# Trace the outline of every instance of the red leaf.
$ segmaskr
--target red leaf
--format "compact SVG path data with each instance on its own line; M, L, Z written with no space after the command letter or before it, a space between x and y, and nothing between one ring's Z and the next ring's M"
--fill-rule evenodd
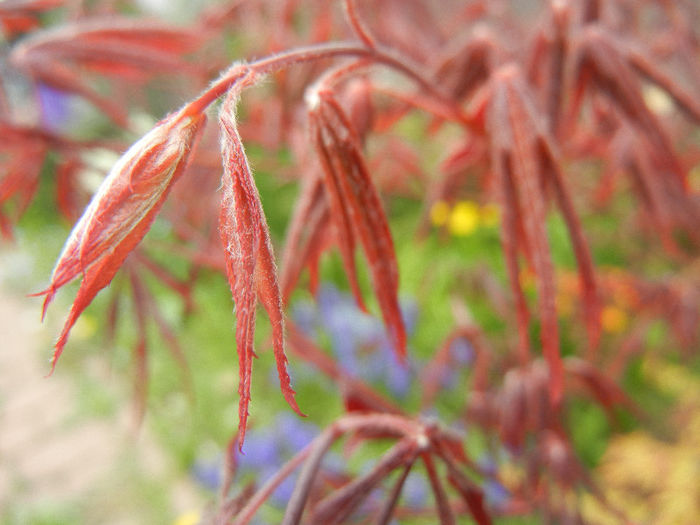
M287 369L287 360L284 350L284 333L282 304L269 232L256 186L236 126L235 106L238 93L234 89L227 97L220 113L221 138L224 167L223 188L219 228L226 259L226 271L236 307L236 342L239 359L239 448L244 442L250 397L255 322L256 292L269 316L273 332L273 347L283 396L293 410L303 416L295 400Z
M603 407L607 412L609 417L614 420L614 409L616 405L624 407L628 409L640 418L643 415L640 408L634 402L614 380L601 370L599 370L592 364L579 358L569 357L566 361L566 368L569 373L580 381L582 384Z
M312 130L312 139L315 143L325 175L324 180L332 219L336 229L336 240L351 289L359 307L364 311L366 310L358 282L357 273L354 256L355 246L355 233L352 226L352 220L346 205L343 201L342 188L338 169L331 154L328 150L323 137L323 130L317 125Z
M435 501L435 504L438 516L442 525L454 525L456 521L446 493L431 456L431 455L422 452L421 457L425 466Z
M113 100L100 94L74 71L63 63L42 60L26 64L18 64L32 75L35 81L43 83L53 88L83 97L89 101L117 124L125 127L127 123L127 116L123 107Z
M406 356L406 336L398 301L398 269L391 234L381 201L370 176L359 144L359 140L347 116L329 91L317 91L310 97L312 119L315 124L314 139L324 166L325 182L331 210L331 217L335 220L346 243L341 249L353 289L354 255L354 238L359 237L369 265L374 291L395 349L400 359ZM359 288L354 292L359 296Z
M89 197L86 191L81 188L78 181L79 170L83 169L83 164L76 158L71 157L57 167L56 174L56 184L55 197L57 206L62 215L73 222L79 218L79 214Z
M458 491L467 505L470 513L478 525L491 525L492 521L485 508L483 492L462 473L448 464L450 468L448 476L449 481Z
M0 212L7 205L12 217L8 217L5 234L8 238L12 237L12 223L18 220L30 204L39 186L40 173L44 160L46 150L44 144L27 141L16 146L11 144L8 152L12 155L10 159L0 165L2 172L0 172ZM11 200L14 204L9 206ZM12 151L13 146L17 149Z
M472 31L467 32L467 39L448 47L448 54L440 60L435 75L443 90L456 100L464 100L488 78L497 46L493 33L484 25L479 25Z
M0 20L5 38L12 37L17 33L28 31L39 25L38 15L42 11L49 10L62 5L65 0L3 0L0 4Z
M196 47L202 39L195 33L156 23L110 18L106 20L82 21L35 33L13 49L10 58L13 64L30 74L36 80L61 90L82 96L94 104L118 124L125 125L126 117L122 108L109 98L102 95L88 84L82 76L83 70L90 69L121 78L126 74L144 76L159 72L183 71L196 74L200 71L197 66L183 62L181 54Z
M597 89L606 95L627 119L648 140L650 148L655 150L675 181L683 188L687 187L684 172L673 152L672 141L658 119L644 101L640 83L622 45L604 28L591 25L581 32L578 45L578 55L576 63L579 91L574 109L579 105L583 90L590 80ZM644 74L650 74L648 69Z
M499 394L499 421L501 440L512 450L518 450L522 446L527 428L527 411L525 378L523 370L517 369L511 369L505 375L501 392Z
M318 259L329 243L330 231L330 215L328 203L320 173L314 171L305 180L291 219L287 233L282 258L282 272L280 279L283 303L287 303L304 267L308 265L311 275L311 288L313 294L317 283L316 266Z
M595 279L595 272L589 248L583 233L583 229L574 207L573 200L566 186L553 145L549 140L542 140L542 146L541 159L546 170L547 179L554 191L554 195L567 225L579 271L581 293L583 297L584 315L588 336L589 347L592 352L598 345L601 330L600 315L601 309Z
M552 186L568 227L579 266L586 308L586 318L592 345L597 342L599 329L598 309L592 266L588 249L560 170L553 143L544 126L546 120L536 113L532 96L523 80L518 65L509 64L500 68L494 75L489 113L489 131L492 137L492 162L504 212L503 242L510 280L516 297L521 351L523 358L527 358L528 346L528 312L520 281L517 248L521 247L530 261L536 277L537 291L543 353L550 369L550 395L555 406L561 399L563 388L563 367L560 355L553 266L546 228L546 214L545 189L548 184Z
M192 117L177 113L166 118L136 143L122 156L109 173L71 233L55 266L49 287L38 295L45 295L42 317L58 289L82 274L83 279L62 332L56 344L52 362L52 371L62 351L71 328L79 316L101 289L108 285L128 255L146 234L173 184L184 171L190 152L205 119L203 115Z

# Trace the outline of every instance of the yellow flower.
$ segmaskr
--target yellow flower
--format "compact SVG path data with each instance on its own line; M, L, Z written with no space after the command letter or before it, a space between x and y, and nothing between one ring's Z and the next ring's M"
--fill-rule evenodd
M607 306L602 310L601 317L601 322L603 330L610 333L619 333L625 330L628 321L627 314L620 308L613 306Z
M197 511L189 511L177 517L173 523L173 525L196 525L200 523L201 517L200 513Z
M479 222L479 210L477 204L471 201L461 201L454 206L450 215L448 225L449 231L456 236L466 236L474 232L478 226Z
M443 226L447 221L449 217L450 213L450 208L448 204L444 201L437 201L432 207L430 211L430 216L432 224L436 226Z

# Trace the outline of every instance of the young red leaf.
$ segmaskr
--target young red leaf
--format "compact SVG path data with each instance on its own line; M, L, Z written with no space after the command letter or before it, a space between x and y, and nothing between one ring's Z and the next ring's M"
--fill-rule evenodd
M683 188L687 187L685 175L674 153L671 139L657 117L646 105L640 83L621 43L614 38L607 30L597 26L589 26L580 35L578 44L576 65L579 88L574 98L574 111L580 104L583 92L589 82L605 95L648 142L645 147L656 151L665 169L669 171L669 175Z
M387 525L392 522L392 519L407 478L412 468L414 462L407 462L404 466L399 476L392 487L379 514L377 522L378 525Z
M567 186L559 164L559 160L552 141L545 138L541 142L541 163L547 177L547 181L552 189L556 200L567 225L579 271L581 293L583 298L584 318L587 328L589 347L591 354L598 345L601 331L600 314L601 309L597 291L594 267L589 248L583 233L583 228L574 207L573 201Z
M519 69L515 64L504 66L495 74L489 120L490 132L492 136L492 157L501 193L508 196L503 203L505 209L519 203L513 210L520 210L522 217L505 217L511 229L517 226L522 227L521 241L527 248L537 279L539 309L542 327L541 336L543 351L552 371L551 391L554 399L560 399L563 385L562 366L559 351L559 340L555 301L554 275L546 229L546 211L542 186L542 177L538 146L541 137ZM506 242L507 236L503 241L509 260L510 275L519 303L519 311L522 311L522 298L517 270L517 261L513 261L512 241ZM520 312L521 345L527 344L523 327L526 317Z
M201 40L196 33L170 27L163 24L111 18L103 20L81 21L34 33L13 49L10 55L11 62L40 82L58 89L84 97L120 125L126 125L126 115L123 108L109 97L103 95L88 83L82 73L90 69L119 78L129 75L134 76L146 76L158 72L184 71L198 75L202 69L182 61L182 53L195 48Z
M536 278L543 353L550 368L550 392L555 405L561 398L563 387L563 367L559 351L558 323L555 301L554 273L546 227L546 189L551 189L565 219L579 268L585 315L591 349L596 347L600 331L600 312L591 257L563 175L554 142L545 126L546 121L537 111L530 92L517 65L510 64L502 67L494 74L489 112L489 130L492 140L492 164L504 214L502 239L509 276L516 300L521 352L526 359L528 352L528 310L521 284L517 254L518 248L522 249L533 268Z
M85 166L76 158L70 157L56 168L56 184L55 197L57 206L62 215L67 218L72 222L78 219L83 208L90 196L86 190L82 188L78 181L80 171Z
M582 384L606 411L611 420L614 420L614 408L618 406L626 408L638 416L643 416L641 410L616 382L603 371L598 369L592 364L579 358L569 357L565 363L567 371Z
M472 516L478 525L492 525L492 520L485 507L485 500L483 492L460 471L448 462L448 481L455 487L462 497L468 508Z
M287 233L282 258L282 272L280 279L283 303L287 303L304 267L309 266L311 277L310 291L315 292L317 281L316 267L318 259L329 243L331 225L328 201L320 174L314 170L304 181Z
M46 148L42 143L29 143L15 146L18 151L5 162L0 162L0 214L3 214L3 208L7 207L7 213L12 212L11 217L7 217L7 230L2 232L7 238L12 238L12 223L19 219L31 202L39 186L40 172L45 158Z
M451 46L439 62L435 75L444 90L457 100L464 100L488 78L492 64L492 57L498 47L493 33L486 25L478 25L471 31L467 32L468 37Z
M527 428L526 380L524 372L519 369L511 369L505 375L502 389L499 393L499 422L501 441L512 450L517 451L522 446Z
M359 238L368 261L374 290L394 347L399 357L405 357L406 334L398 302L398 272L392 237L381 201L368 171L358 138L348 118L330 91L321 90L313 93L310 99L312 117L315 124L314 139L324 167L325 181L332 216L338 227L338 235L347 237L344 259L353 287L354 255L354 238ZM359 288L354 292L359 296Z
M255 308L259 297L271 321L273 333L273 347L283 396L292 409L303 416L296 402L287 370L287 360L284 350L284 334L282 302L269 232L256 186L236 126L235 107L238 93L234 89L228 95L220 113L221 145L224 165L223 188L219 228L226 259L226 271L236 307L236 342L239 359L239 448L244 442L250 397L255 321Z
M449 502L449 500L439 476L431 455L422 452L421 457L425 466L435 502L436 512L442 525L454 525L456 522L454 514Z
M145 236L173 184L183 173L190 153L205 119L204 115L192 116L176 113L167 117L136 143L122 156L109 173L71 233L55 266L49 287L38 295L45 295L42 317L58 289L82 274L83 278L67 320L56 344L52 362L52 370L65 345L69 332L79 316L101 289L108 285L128 255Z
M3 36L8 39L18 33L30 30L39 25L39 16L41 12L61 6L66 0L3 0L0 4L0 25L2 28Z
M362 310L366 310L359 285L354 255L356 239L356 235L354 231L351 218L346 205L343 200L341 181L339 172L331 154L327 148L324 139L322 124L312 118L312 137L319 155L324 174L324 183L331 217L335 226L336 240L352 292L358 305Z

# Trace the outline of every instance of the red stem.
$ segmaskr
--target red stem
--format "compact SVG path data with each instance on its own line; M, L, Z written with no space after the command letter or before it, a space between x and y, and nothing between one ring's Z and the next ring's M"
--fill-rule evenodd
M295 48L288 51L263 58L247 64L236 63L200 95L182 109L182 116L193 116L201 113L217 99L238 83L240 89L253 85L260 77L301 63L344 56L364 58L391 68L412 80L422 89L450 108L455 120L466 122L461 110L452 99L436 88L431 80L421 73L418 66L397 55L390 50L375 48L371 49L351 42L331 42Z
M376 48L376 42L371 33L360 18L358 16L354 0L345 0L344 4L348 20L351 27L358 37L368 48Z
M283 467L260 488L240 511L233 522L233 525L247 525L260 507L267 499L288 476L305 460L313 449L314 441L308 445L287 462Z

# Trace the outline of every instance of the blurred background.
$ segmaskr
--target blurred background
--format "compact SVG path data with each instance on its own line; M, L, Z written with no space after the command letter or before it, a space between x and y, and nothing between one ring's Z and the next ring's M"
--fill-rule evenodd
M326 2L286 2L290 12L288 33L278 33L277 2L228 3L143 1L66 2L32 16L32 31L73 21L75 13L97 17L116 12L124 16L143 14L213 39L189 40L163 59L183 60L183 71L163 69L147 74L118 68L102 78L104 64L82 64L99 78L97 92L90 100L46 83L39 73L14 67L9 58L25 36L5 19L1 76L17 121L81 142L79 154L55 142L36 173L37 190L28 203L2 200L2 213L20 218L0 244L0 523L9 525L93 523L194 525L209 513L221 488L228 446L238 424L238 378L232 298L213 246L220 172L215 126L210 126L190 176L179 185L136 256L80 318L54 374L49 378L51 350L77 288L76 282L62 290L41 324L41 298L27 296L44 289L72 224L121 151L168 113L190 98L231 61L318 39L349 38L339 7ZM463 131L417 112L407 112L387 125L391 132L369 136L366 149L389 215L401 276L400 303L409 338L408 367L398 364L379 316L364 258L358 256L360 285L370 310L361 312L350 293L342 261L335 249L320 259L318 289L305 272L290 300L287 316L347 374L360 377L413 414L437 419L464 435L469 454L504 481L483 486L489 508L505 510L524 471L507 465L511 452L464 419L462 411L473 376L476 352L468 340L459 337L446 348L450 365L435 378L434 403L424 404L422 375L456 324L478 324L502 362L489 378L499 385L516 337L500 238L501 212L483 190L482 173L471 173L448 196L426 204L426 186L435 182ZM600 166L572 164L575 171L595 176L574 180L576 200L600 275L603 300L601 354L631 403L610 411L604 403L573 396L567 399L567 427L576 453L606 497L639 524L692 525L700 514L700 368L696 303L700 287L697 252L684 259L668 258L664 244L638 225L639 203L629 198L630 184L604 204L594 205ZM300 407L310 417L298 419L282 399L269 346L269 322L259 315L250 423L244 455L236 453L238 484L264 480L346 409L338 385L301 360L290 357L290 371ZM304 170L303 92L318 70L303 68L246 93L241 109L241 129L279 259ZM546 222L556 274L557 304L564 356L581 355L584 338L576 264L563 217L551 213ZM339 452L328 461L335 471L366 472L376 451L369 447L344 460ZM645 84L645 104L663 121L676 125L669 95ZM419 509L431 502L424 476L410 475L404 496L407 507ZM277 490L257 523L277 523L294 484L292 478ZM495 2L518 21L534 19L549 2ZM581 494L582 515L591 523L617 523L592 496ZM691 192L700 192L700 163L687 147ZM529 301L536 295L535 275L525 269L520 277ZM540 517L511 517L504 511L497 524L537 524ZM75 203L60 199L64 171L74 186ZM429 2L439 24L450 27L444 13ZM700 143L695 127L683 140ZM109 114L94 105L104 98ZM124 122L117 126L120 108L125 110ZM431 523L418 517L406 523ZM370 14L370 2L358 2Z

